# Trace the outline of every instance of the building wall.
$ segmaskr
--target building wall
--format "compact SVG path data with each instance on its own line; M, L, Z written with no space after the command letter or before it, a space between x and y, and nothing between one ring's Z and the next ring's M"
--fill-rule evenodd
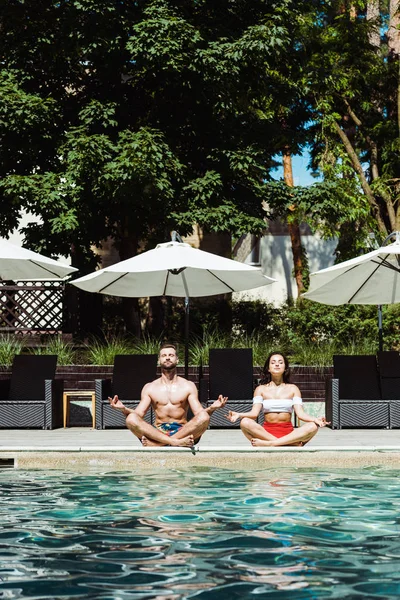
M241 243L236 245L235 254L237 259L248 264L259 264L264 274L277 280L274 284L234 294L235 299L259 299L279 305L289 299L297 299L297 288L293 273L294 268L290 237L285 227L276 225L269 228L266 235L259 240L259 260L255 262L254 239L251 241L252 236L246 236ZM335 256L336 240L330 240L326 241L315 235L306 227L302 225L301 232L302 243L307 251L310 272L316 271L334 264Z

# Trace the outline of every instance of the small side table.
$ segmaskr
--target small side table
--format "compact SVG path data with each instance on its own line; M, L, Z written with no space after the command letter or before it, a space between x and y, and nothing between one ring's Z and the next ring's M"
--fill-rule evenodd
M80 391L67 391L63 393L63 425L65 429L68 426L69 418L70 400L74 397L90 397L92 402L92 426L95 430L95 390L82 390Z

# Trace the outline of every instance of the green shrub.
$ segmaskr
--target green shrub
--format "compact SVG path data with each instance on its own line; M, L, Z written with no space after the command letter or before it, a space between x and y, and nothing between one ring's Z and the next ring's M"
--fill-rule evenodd
M48 338L43 346L39 346L31 349L31 353L37 355L46 355L53 354L58 355L57 364L62 366L76 363L75 362L75 351L72 343L62 338L62 336L53 336Z
M94 365L112 365L114 362L114 356L121 354L133 354L137 353L131 341L125 337L110 336L110 337L103 341L93 337L85 346L85 356L88 363Z
M272 346L280 340L282 331L282 308L277 307L270 303L258 300L251 300L243 299L232 303L232 315L233 329L237 335L250 337L254 335L261 336L265 340L269 339Z
M330 306L303 299L300 303L288 302L277 308L263 301L241 301L233 305L234 330L238 336L251 336L256 335L267 344L284 349L290 354L299 354L303 345L317 344L320 351L319 355L338 352L342 349L355 347L359 353L371 352L375 353L378 349L378 330L377 309L375 305L370 306L356 305ZM400 349L400 305L383 306L383 329L384 349ZM329 351L329 344L335 345Z
M149 336L150 335L145 335L140 339L136 340L133 344L133 349L136 354L159 354L160 346L166 341L161 338ZM170 342L173 343L175 346L175 342Z
M189 363L193 365L208 365L209 359L209 350L212 348L220 348L231 347L231 337L224 333L220 332L216 329L214 330L207 330L201 338L197 337L191 336L191 341L189 347Z
M21 353L24 343L23 339L16 336L12 334L2 334L0 337L0 366L10 366L12 363L15 355Z
M231 335L219 331L217 329L207 331L202 338L191 338L189 350L189 363L192 365L208 365L209 361L209 353L210 349L221 348L253 348L253 361L254 365L263 365L268 354L275 349L275 345L267 338L267 339L258 334L248 335L243 335L237 332Z

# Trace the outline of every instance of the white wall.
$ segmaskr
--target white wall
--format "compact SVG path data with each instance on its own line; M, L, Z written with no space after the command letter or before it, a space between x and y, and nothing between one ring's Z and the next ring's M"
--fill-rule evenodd
M275 283L264 287L233 294L234 299L261 299L278 305L290 298L297 298L297 288L293 273L294 266L290 239L289 235L265 235L260 242L260 261L263 273L268 276L277 280ZM301 240L307 252L310 272L316 271L333 265L335 259L334 252L337 242L336 240L323 241L318 236L302 234ZM244 263L252 262L249 253Z
M26 212L22 211L22 215L17 228L11 233L7 239L12 243L18 246L22 246L23 242L23 235L20 230L24 227L29 223L34 222L40 222L41 220L36 216Z

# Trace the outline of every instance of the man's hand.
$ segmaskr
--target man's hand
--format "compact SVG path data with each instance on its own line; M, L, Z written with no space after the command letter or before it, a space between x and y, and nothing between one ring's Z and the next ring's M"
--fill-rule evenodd
M218 399L214 401L210 408L212 408L215 410L224 407L228 399L228 397L225 397L221 395L219 395Z
M230 422L234 423L239 419L240 415L240 413L233 411L229 411L227 416L226 417Z
M127 410L125 406L119 399L117 395L116 394L113 398L109 397L108 398L109 402L111 407L124 413Z

